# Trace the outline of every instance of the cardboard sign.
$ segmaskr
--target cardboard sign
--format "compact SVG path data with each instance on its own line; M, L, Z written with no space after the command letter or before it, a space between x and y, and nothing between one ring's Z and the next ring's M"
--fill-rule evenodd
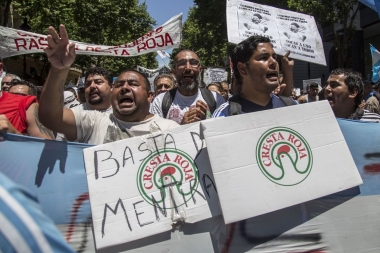
M287 107L225 118L203 121L201 125L207 146L225 222L230 223L267 213L314 199L347 189L359 185L362 181L330 106L325 100L316 103Z
M274 49L277 54L283 55L290 50L292 58L314 63L326 66L326 61L321 38L314 19L312 16L280 9L269 6L257 4L240 0L227 0L227 19L228 41L237 44L249 37L254 35L258 35L268 37L273 45Z
M321 78L317 78L315 79L311 79L303 80L303 91L306 92L307 92L307 86L311 83L317 83L318 85L319 91L322 90L321 82Z
M94 55L115 56L126 57L140 55L168 48L175 48L179 46L181 42L182 22L182 13L173 17L167 22L137 39L132 42L121 45L111 46L89 44L81 42L71 41L76 43L75 49L77 54L88 55ZM47 47L47 36L30 32L8 28L0 26L0 56L4 58L18 55L36 53L44 53L43 49Z
M194 223L221 214L220 206L204 141L200 139L199 130L199 123L178 128L168 133L157 132L141 137L137 137L89 148L84 150L84 157L89 190L95 240L98 249L128 242L171 230L173 224L179 222Z
M209 84L213 82L219 82L227 80L228 74L228 73L225 69L219 68L207 68L204 73L203 81L208 85Z

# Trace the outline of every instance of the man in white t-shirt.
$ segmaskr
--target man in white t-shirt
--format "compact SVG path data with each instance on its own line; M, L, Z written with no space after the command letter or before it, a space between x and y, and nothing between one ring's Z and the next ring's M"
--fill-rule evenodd
M174 66L172 70L176 77L178 87L164 93L159 94L154 100L151 109L151 113L157 114L161 117L173 120L182 125L210 118L214 110L225 102L224 98L219 94L203 88L199 88L201 81L201 66L199 58L193 51L185 49L179 52L174 59Z
M111 99L112 77L110 72L106 69L101 67L92 67L87 70L85 74L84 87L84 93L86 102L79 105L71 109L74 110L91 110L104 111L112 114Z
M70 44L66 30L64 26L60 24L60 31L61 39L53 27L49 27L48 44L48 48L43 49L49 58L51 65L50 71L40 97L40 103L39 114L42 118L42 122L49 128L54 131L63 133L68 140L92 144L100 144L131 137L148 134L154 131L165 131L179 126L174 122L149 113L150 104L153 98L153 93L150 89L149 80L139 72L134 70L126 70L119 75L111 90L111 102L113 110L112 114L93 110L89 111L80 110L74 111L63 107L63 93L64 83L68 74L71 64L75 61L75 43Z

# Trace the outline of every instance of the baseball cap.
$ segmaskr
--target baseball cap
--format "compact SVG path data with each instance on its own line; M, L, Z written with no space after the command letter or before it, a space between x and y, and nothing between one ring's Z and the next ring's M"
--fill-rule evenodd
M71 108L76 106L80 104L75 98L74 94L72 92L68 91L64 91L64 106L67 108Z

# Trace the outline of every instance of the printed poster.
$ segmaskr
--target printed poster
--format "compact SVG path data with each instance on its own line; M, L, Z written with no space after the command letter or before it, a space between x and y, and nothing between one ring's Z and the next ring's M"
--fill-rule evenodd
M251 36L258 35L268 37L273 45L275 52L280 55L286 54L286 52L291 51L290 57L296 59L326 66L326 61L321 37L318 30L314 17L309 15L280 9L269 6L257 4L245 1L237 0L227 0L227 19L228 41L237 44Z

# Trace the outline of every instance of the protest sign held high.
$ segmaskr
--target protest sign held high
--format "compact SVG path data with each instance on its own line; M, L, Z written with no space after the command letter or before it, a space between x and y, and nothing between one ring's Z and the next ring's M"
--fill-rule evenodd
M83 55L93 55L116 56L127 57L140 55L168 48L178 48L181 42L182 20L182 13L173 17L164 24L143 35L139 38L131 42L120 45L109 46L101 45L97 45L79 42L71 41L76 43L76 54ZM0 56L4 58L18 55L36 53L43 53L43 49L47 47L46 35L43 35L4 27L0 26Z
M270 38L272 44L274 49L277 54L283 55L290 50L292 58L314 63L322 65L326 65L326 61L324 53L322 41L317 28L314 18L311 16L303 14L280 9L269 6L262 5L240 0L227 0L227 19L228 41L237 44L249 37L255 35L260 35Z
M204 75L203 79L204 81L207 85L213 82L219 82L227 80L228 74L228 73L225 69L219 68L208 68L204 71Z

